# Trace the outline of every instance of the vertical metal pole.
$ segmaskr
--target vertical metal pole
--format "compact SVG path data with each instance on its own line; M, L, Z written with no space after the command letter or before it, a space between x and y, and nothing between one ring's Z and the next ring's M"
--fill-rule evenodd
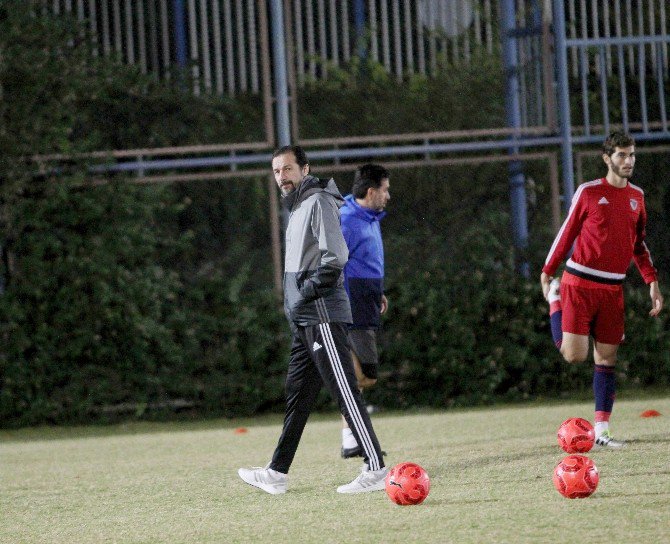
M227 91L232 96L235 92L235 73L234 59L233 28L232 26L233 22L232 7L230 1L225 1L223 5L224 37L225 43L224 48L229 53L225 55L226 59L226 69Z
M330 40L331 54L332 56L331 61L336 67L339 66L340 49L338 37L342 31L342 27L337 23L337 15L338 9L334 0L330 0L329 7L330 8L329 12Z
M249 35L249 49L251 73L251 90L253 94L258 94L260 89L259 80L258 43L257 45L256 18L256 14L253 2L249 1L247 5L248 24L248 28L251 29Z
M248 77L247 68L248 64L247 57L249 50L245 37L244 24L244 18L243 5L241 0L237 0L236 5L237 34L238 54L239 87L240 91L244 94L248 88L247 83Z
M279 146L290 145L290 128L289 107L286 45L284 31L284 25L283 4L282 0L271 0L271 5L270 18L272 33L272 37L274 88L276 104L275 115L276 119L277 141Z
M560 229L561 221L560 196L558 158L556 152L551 152L549 160L550 181L551 203L553 232L557 234Z
M129 2L125 2L125 10L126 42L126 53L129 65L135 64L135 42L133 32L133 23L132 4Z
M217 95L224 95L223 63L223 51L221 27L221 20L219 2L216 1L212 3L212 20L213 32L214 54L215 87ZM255 35L255 28L252 27L251 35Z
M270 19L272 35L273 67L274 82L276 130L278 147L291 144L291 135L289 109L288 80L288 73L286 43L284 31L284 25L283 0L271 0L270 11ZM276 210L278 206L276 195L276 185L270 181L272 186L271 204ZM285 232L288 222L288 215L286 210L282 210L282 232Z
M354 0L353 12L354 16L355 38L356 42L357 54L361 60L365 60L367 57L367 50L365 37L366 17L366 11L365 0Z
M140 63L141 70L143 74L148 74L148 65L146 43L145 13L144 4L142 0L139 0L136 4L136 9L138 32L138 43Z
M257 0L261 67L262 84L264 107L265 129L266 142L272 148L275 143L274 128L272 112L272 101L270 55L268 17L266 0ZM279 206L276 183L272 174L269 174L268 180L270 224L272 247L274 289L276 294L280 297L282 292L282 280L283 272L281 254L281 230L279 214Z
M561 148L563 183L563 207L566 214L569 209L574 193L574 180L571 123L568 78L565 17L564 3L558 0L554 5L554 30L557 79L557 86Z
M175 48L175 57L178 68L185 68L187 64L187 49L186 28L185 9L184 0L173 0L173 17Z
M199 96L201 89L201 82L200 71L201 65L199 61L199 34L196 21L197 15L196 4L196 0L188 0L188 9L187 13L188 25L188 41L190 49L190 57L192 84L192 91L195 96ZM234 88L230 93L234 95Z
M260 57L261 63L262 88L264 119L265 142L271 147L275 147L275 131L273 119L273 115L272 78L271 74L269 32L267 7L266 0L257 0L258 17L259 25Z
M515 0L502 0L501 7L501 24L503 31L503 59L506 75L505 96L507 125L512 128L521 128L520 84L519 79L517 41L514 34L516 28L515 7ZM530 275L529 265L525 254L528 246L527 205L525 186L525 180L522 161L512 160L509 164L509 178L512 219L512 231L516 254L516 261L517 271L526 278ZM514 146L509 149L510 156L520 153L518 146Z
M543 7L542 30L542 43L543 85L544 89L546 124L552 133L556 132L557 127L556 114L553 68L550 37L552 20L551 4L550 0L545 0Z
M207 91L211 91L212 87L211 66L209 28L208 21L207 2L204 0L200 0L200 27L198 33L202 50L202 64L203 80L204 86Z
M171 65L170 36L170 29L167 0L160 0L160 13L161 57L163 73L166 80L170 80L171 76L170 69Z
M298 88L296 77L296 62L295 41L293 29L293 14L290 0L284 0L284 7L285 19L284 26L285 30L286 56L286 63L288 70L289 108L290 113L290 125L291 141L295 144L299 144L299 127L297 105ZM298 20L301 14L296 12L295 14ZM290 102L293 102L293 107L290 109Z

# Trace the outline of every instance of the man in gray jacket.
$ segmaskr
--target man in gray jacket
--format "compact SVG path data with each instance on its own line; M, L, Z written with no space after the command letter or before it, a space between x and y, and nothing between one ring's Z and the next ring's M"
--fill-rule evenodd
M349 301L343 283L343 270L348 258L348 250L341 231L339 208L345 203L333 179L323 180L309 175L309 165L303 149L297 146L286 146L274 151L272 163L274 175L283 197L283 204L290 213L285 239L286 247L284 282L284 307L293 335L286 385L287 404L282 432L271 462L264 468L238 470L238 474L247 483L272 494L286 493L287 476L308 418L323 383L338 402L341 412L362 448L365 465L360 475L350 483L336 488L339 493L355 493L384 490L386 471L379 443L358 389L347 336L347 325L352 319Z

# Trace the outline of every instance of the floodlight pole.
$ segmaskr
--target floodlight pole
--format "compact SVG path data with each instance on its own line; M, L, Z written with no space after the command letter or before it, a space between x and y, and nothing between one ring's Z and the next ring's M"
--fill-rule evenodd
M284 26L283 0L271 0L271 6L270 17L272 36L273 68L275 100L275 113L277 137L277 142L279 147L291 144L291 138L289 108L288 82L287 59Z
M284 4L282 0L271 0L270 11L270 18L272 37L272 49L275 104L275 125L277 146L282 147L291 144L290 112L289 107L287 50L284 29L284 15L283 10ZM282 206L281 211L282 234L285 234L288 224L288 211ZM279 293L281 288L275 280L275 290ZM280 275L281 271L275 266L275 276ZM273 198L273 206L277 207L276 198ZM272 191L276 190L271 180Z

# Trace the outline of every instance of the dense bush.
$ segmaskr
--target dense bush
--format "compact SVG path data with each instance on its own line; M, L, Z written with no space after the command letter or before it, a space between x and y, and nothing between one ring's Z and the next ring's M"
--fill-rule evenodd
M379 134L391 134L485 128L504 125L504 78L500 60L482 51L476 53L469 65L459 66L457 78L453 67L446 68L434 78L415 75L405 82L399 82L380 65L372 62L361 63L355 57L346 68L330 67L328 80L311 82L300 90L297 105L300 115L300 135L304 138L315 138Z
M165 245L156 233L157 224L150 211L160 193L116 183L95 187L73 186L61 181L36 184L13 207L12 239L7 244L14 263L6 291L0 299L0 365L3 381L0 397L0 410L23 423L75 420L104 405L131 401L143 405L172 396L190 393L189 382L172 378L186 376L188 337L185 317L175 305L180 283L175 273L157 264Z
M5 291L0 298L0 425L105 421L120 417L172 417L178 407L195 416L250 414L282 408L289 335L280 302L272 291L267 179L139 187L121 178L92 181L84 163L74 162L56 176L26 159L36 153L74 153L102 149L260 139L262 111L256 98L191 97L179 84L163 86L110 59L91 58L85 35L71 21L33 15L30 1L0 4L0 238ZM383 225L387 259L387 288L391 304L382 333L382 375L369 400L389 407L466 405L558 395L590 388L590 367L563 364L552 344L537 275L553 235L549 225L548 172L540 163L527 163L525 171L537 181L529 198L530 243L525 256L534 274L528 281L514 273L506 166L490 164L392 171L392 200ZM301 126L308 137L481 127L502 124L503 106L499 63L483 57L474 69L432 80L416 78L400 85L375 65L337 70L329 81L311 84L301 92ZM627 290L627 341L621 348L620 383L624 386L667 386L670 379L670 340L666 318L648 319L648 293L634 272ZM640 157L640 184L646 189L650 216L649 241L662 271L670 267L670 192L662 181L670 170L667 158ZM347 175L335 175L343 193L351 186Z

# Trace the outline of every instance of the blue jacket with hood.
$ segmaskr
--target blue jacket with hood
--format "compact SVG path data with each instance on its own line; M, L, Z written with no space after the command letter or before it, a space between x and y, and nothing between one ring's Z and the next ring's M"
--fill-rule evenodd
M380 224L380 220L387 214L383 211L378 211L360 206L352 195L346 195L344 206L340 209L342 230L349 252L349 259L344 269L345 288L350 300L353 319L352 329L377 329L380 325L380 315L384 276L384 254Z

